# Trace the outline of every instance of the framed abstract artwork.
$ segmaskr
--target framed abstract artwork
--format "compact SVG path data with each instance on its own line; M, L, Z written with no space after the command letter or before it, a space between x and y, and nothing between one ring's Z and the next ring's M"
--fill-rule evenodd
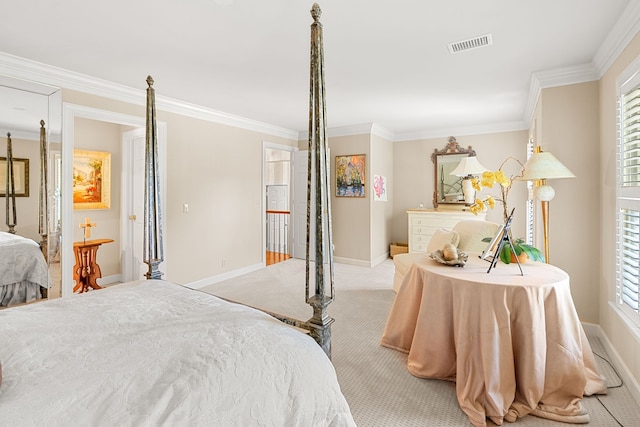
M387 201L387 180L385 176L379 175L374 175L373 184L373 192L375 201Z
M366 154L359 154L357 155L346 155L336 156L336 197L366 197L365 187L366 179Z
M111 153L105 152L82 150L74 150L73 171L73 200L74 210L85 210L106 209L110 209L110 167Z

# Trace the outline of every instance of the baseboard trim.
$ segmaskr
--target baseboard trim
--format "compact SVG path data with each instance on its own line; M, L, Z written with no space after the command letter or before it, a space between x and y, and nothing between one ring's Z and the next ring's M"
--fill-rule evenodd
M365 267L371 267L371 266L370 262L362 260L347 258L339 257L335 257L334 255L334 262L339 263L358 266Z
M384 261L389 258L389 252L386 253L378 257L372 261L368 261L334 256L334 262L339 263L358 266L372 268L378 265Z
M587 334L598 337L601 341L607 352L607 353L612 360L608 360L616 367L616 370L622 378L622 380L626 385L635 401L640 405L640 384L635 379L626 365L622 360L618 353L600 326L595 324L587 323L582 323L584 329Z
M100 278L95 281L99 284L99 285L104 286L116 283L120 283L122 282L122 278L121 274L117 274L115 275L111 275Z
M184 284L184 286L194 289L200 289L207 286L226 280L230 279L253 272L264 268L264 266L261 262L257 264L251 265L238 269L233 270L219 275L213 276Z

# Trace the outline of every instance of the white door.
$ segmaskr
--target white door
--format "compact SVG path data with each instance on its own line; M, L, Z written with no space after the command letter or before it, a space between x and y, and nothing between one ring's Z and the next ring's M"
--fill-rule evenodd
M123 143L122 214L122 231L123 253L122 257L123 271L123 281L125 282L144 278L147 268L143 258L144 220L144 184L145 154L145 128L141 128L123 133Z

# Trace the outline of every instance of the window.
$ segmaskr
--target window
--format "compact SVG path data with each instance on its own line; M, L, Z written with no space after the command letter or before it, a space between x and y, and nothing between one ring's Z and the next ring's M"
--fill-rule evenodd
M640 325L640 312L639 308L640 290L640 130L640 73L637 71L619 85L618 108L617 160L616 223L616 298L623 311L627 313L636 324ZM637 65L632 68L639 69Z
M534 199L533 192L534 186L532 181L526 181L528 195L526 203L526 234L525 239L527 244L534 245L534 235L535 213ZM534 153L534 142L532 138L530 138L527 144L527 162Z

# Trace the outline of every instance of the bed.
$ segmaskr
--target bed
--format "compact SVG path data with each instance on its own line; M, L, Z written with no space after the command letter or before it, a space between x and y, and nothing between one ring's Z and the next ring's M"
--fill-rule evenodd
M19 426L60 425L175 425L355 426L349 407L341 391L331 360L331 318L326 311L334 296L330 223L328 164L325 113L322 39L319 7L314 3L311 13L314 20L311 26L311 74L309 152L309 182L316 181L314 211L322 214L312 216L308 205L307 230L315 230L315 263L310 261L309 234L307 238L307 261L306 300L313 310L312 316L306 321L266 312L215 297L162 279L163 252L153 79L148 76L145 177L144 260L148 265L147 280L114 285L101 290L0 310L0 412L3 422ZM311 281L311 264L315 265L315 275Z
M40 180L39 203L39 228L42 241L38 243L31 239L16 234L17 218L16 195L14 179L12 146L11 133L7 134L6 151L7 149L5 183L6 224L8 228L7 232L0 231L0 308L31 302L47 296L51 283L48 271L48 264L45 255L47 251L46 239L47 215L46 201L47 189L47 150L45 122L40 120Z
M165 281L145 280L109 287L99 291L5 310L0 315L0 352L4 373L3 383L0 387L0 412L4 421L12 420L12 425L213 425L334 426L354 425L349 408L339 388L331 362L313 339L264 313Z
M0 232L0 307L6 307L40 299L50 285L48 266L38 243L28 238L6 232Z

